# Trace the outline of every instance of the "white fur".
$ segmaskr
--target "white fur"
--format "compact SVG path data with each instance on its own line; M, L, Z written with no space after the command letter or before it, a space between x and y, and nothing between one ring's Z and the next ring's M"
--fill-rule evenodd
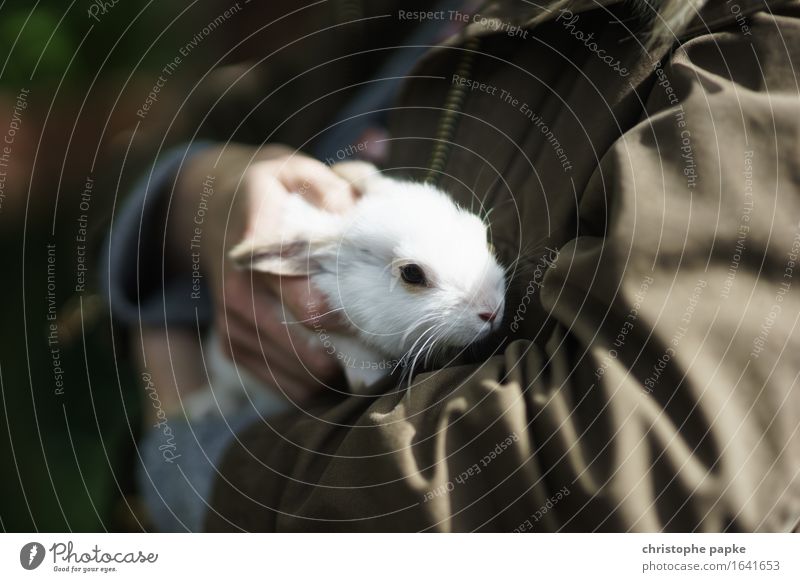
M242 242L230 255L239 265L276 274L308 274L313 284L324 294L331 309L342 310L356 343L339 336L331 339L343 363L351 360L355 351L358 358L377 358L378 370L370 369L360 381L365 387L392 370L385 361L417 365L442 349L461 348L484 337L501 324L505 289L504 272L488 248L486 226L479 217L457 206L448 195L429 185L382 177L374 167L361 163L350 163L333 167L363 192L361 197L348 215L333 215L313 207L295 194L285 209L282 233L260 233L255 239ZM423 267L430 285L416 288L401 281L399 267L411 262ZM494 323L482 321L478 313L497 313ZM360 377L357 371L349 370L351 382Z

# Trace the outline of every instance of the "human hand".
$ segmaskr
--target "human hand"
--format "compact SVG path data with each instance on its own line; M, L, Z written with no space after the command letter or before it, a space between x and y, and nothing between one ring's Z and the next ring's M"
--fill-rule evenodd
M250 270L237 270L226 258L226 250L256 232L270 232L280 227L283 206L291 193L299 194L314 205L332 212L344 212L352 206L356 194L349 184L320 162L282 148L272 147L261 153L257 161L249 162L254 150L238 147L230 151L216 149L199 155L192 163L187 180L195 181L209 174L218 176L203 238L211 243L214 252L204 253L203 267L211 284L215 327L225 353L267 385L277 387L293 399L303 401L342 373L335 358L325 353L320 343L310 343L300 325L334 332L340 324L336 314L329 314L323 298L310 284L306 277L279 277ZM283 323L292 319L302 324Z

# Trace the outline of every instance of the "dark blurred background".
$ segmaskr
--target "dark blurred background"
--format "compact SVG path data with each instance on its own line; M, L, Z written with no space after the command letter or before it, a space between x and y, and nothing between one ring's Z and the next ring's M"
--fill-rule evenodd
M408 37L410 26L388 18L365 19L390 12L392 2L343 0L317 2L228 0L181 1L85 0L7 0L0 4L0 225L3 282L0 306L0 531L138 531L149 527L133 486L142 388L129 360L126 336L113 324L98 285L100 250L113 214L133 183L166 147L200 137L256 143L269 139L309 150L317 133L354 93L346 87L370 76L389 52L361 49L390 47ZM149 111L137 114L165 68L180 55L180 64L170 71ZM324 59L334 59L324 68L293 79ZM316 105L293 117L286 114L313 100ZM403 2L403 8L427 7L431 2Z
M95 254L114 196L103 169L117 140L121 141L135 128L137 110L155 75L177 50L168 40L190 36L188 28L204 19L208 6L197 10L194 18L174 19L183 6L161 2L156 9L138 3L121 1L93 20L88 2L9 0L0 7L0 40L3 67L0 73L0 131L10 149L0 219L4 279L0 336L1 401L0 436L0 527L6 531L93 531L138 529L137 502L132 483L133 440L139 429L139 397L123 343L113 342L106 309L96 294L96 269L88 257L85 292L78 292L78 254L83 230L77 218L84 213L89 234L85 252ZM58 341L50 343L48 314L57 311ZM48 273L48 245L54 245L53 272ZM81 200L89 179L93 185L82 207ZM164 101L175 97L165 92Z

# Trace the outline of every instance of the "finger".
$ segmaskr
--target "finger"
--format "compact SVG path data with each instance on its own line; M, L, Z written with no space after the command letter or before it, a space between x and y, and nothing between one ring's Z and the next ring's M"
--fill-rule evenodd
M314 371L322 373L329 369L326 358L320 355L318 346L310 346L308 332L303 332L301 324L286 324L299 319L292 311L297 310L273 295L270 289L270 277L253 272L251 277L230 277L226 292L226 303L221 314L221 327L231 328L229 332L238 331L243 343L250 345L256 345L258 341L274 344L275 349L283 352L283 357L295 355ZM303 278L294 278L299 281L295 286L299 294L309 289L308 282ZM305 308L312 299L307 297L293 299ZM279 296L281 291L279 287L275 292Z
M265 387L283 394L292 401L299 403L305 401L325 388L321 383L311 381L307 378L301 377L273 366L268 367L265 363L264 358L260 353L244 353L237 356L235 360L235 365L243 367L256 377Z
M311 333L303 324L293 321L292 314L287 313L285 306L277 304L265 306L263 313L258 319L258 333L262 340L266 337L270 339L276 349L284 351L286 357L294 357L306 367L308 371L318 377L329 378L332 372L337 369L338 365L335 360L335 352L327 354L319 335L327 331L318 325L312 328Z
M306 362L301 361L295 353L285 351L281 344L268 341L259 341L259 337L251 331L237 325L230 328L230 334L224 341L226 353L231 360L247 369L270 389L284 389L295 398L315 393L324 388L328 382L335 380L339 373L335 363L328 360L323 368L311 369Z
M329 331L344 331L348 330L346 313L343 308L332 308L328 303L323 293L313 286L307 277L285 277L265 276L266 283L281 300L286 311L293 315L298 322L308 329L317 330L322 327Z
M328 166L317 160L304 156L294 156L288 159L264 162L270 164L276 178L288 191L295 192L314 204L325 210L332 212L343 212L351 208L356 197L356 193L349 183L332 171Z
M236 346L251 346L251 351L260 349L259 343L269 348L275 358L286 363L280 367L286 369L289 365L296 369L304 365L309 372L324 381L336 373L338 365L330 355L325 354L320 343L311 341L315 337L299 324L284 322L293 320L292 314L286 312L286 306L281 304L275 299L264 293L254 293L251 297L251 305L245 307L239 302L234 302L235 308L229 311L230 316L223 324L227 326L228 334L236 339Z

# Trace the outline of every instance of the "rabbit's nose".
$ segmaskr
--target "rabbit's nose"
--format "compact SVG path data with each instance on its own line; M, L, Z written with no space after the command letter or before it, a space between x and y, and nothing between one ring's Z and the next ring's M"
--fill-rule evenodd
M478 317L482 320L486 322L492 322L496 319L497 313L498 312L482 312L478 314Z

